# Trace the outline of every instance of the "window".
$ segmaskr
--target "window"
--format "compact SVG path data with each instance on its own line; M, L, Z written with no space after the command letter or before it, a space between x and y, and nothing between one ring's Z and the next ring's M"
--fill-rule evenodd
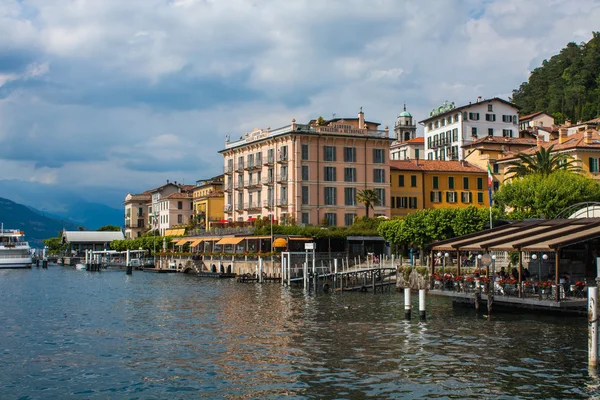
M503 137L513 137L513 133L512 129L503 129Z
M499 164L495 163L494 163L492 167L493 171L494 174L498 174L499 172Z
M304 224L309 224L309 213L307 212L303 212L301 218L301 223Z
M247 155L247 166L250 168L254 167L254 154L251 154Z
M420 157L420 149L415 149L415 158L418 160Z
M412 209L416 209L417 207L417 197L410 197L409 200L409 208Z
M475 137L476 139L477 135L477 127L472 127L471 130L472 137Z
M179 214L178 215L178 224L182 224L183 222L183 215Z
M493 181L493 190L494 192L498 190L499 188L499 181Z
M446 192L446 201L449 203L456 203L457 201L457 192L453 191L450 191Z
M344 216L345 226L350 226L354 223L354 219L355 219L357 215L354 213L346 213Z
M288 156L287 147L288 146L282 146L279 150L279 160L281 161L285 161L288 159L287 154Z
M452 116L448 116L447 118L448 124L452 124L453 122Z
M458 130L459 129L455 128L452 131L452 141L456 142L457 140L458 142Z
M396 207L399 208L407 208L407 197L396 197Z
M385 162L384 149L373 149L373 162L376 163L382 164Z
M479 203L483 203L484 201L484 196L483 192L478 192L477 195L477 202Z
M429 123L428 128L429 131L433 130L433 123Z
M377 168L373 170L374 174L374 182L377 183L384 183L385 181L385 171L386 170Z
M483 178L479 177L477 179L477 190L483 190Z
M334 187L325 187L324 190L324 204L327 205L335 205L337 204L336 193L336 188Z
M262 164L262 152L257 152L255 158L255 164L259 166L263 165Z
M439 187L439 178L437 176L433 176L432 179L432 185L433 189L438 189Z
M376 188L375 191L379 200L378 206L384 206L386 205L385 198L385 189L381 188Z
M472 193L470 192L461 192L461 199L462 203L466 203L467 204L472 202Z
M441 191L431 191L430 194L430 198L431 202L436 203L440 203L441 201Z
M307 186L302 186L302 205L308 205L309 203L309 187Z
M324 167L324 181L336 181L336 167Z
M429 150L432 146L432 138L431 136L427 138L427 147Z
M347 182L356 182L356 168L344 168L344 181Z
M429 160L433 160L433 153L431 152L427 154L427 159Z
M465 190L469 190L469 178L467 177L463 177L463 189Z
M492 128L488 128L488 136L493 136L494 134L494 129Z
M479 113L469 113L469 119L472 120L479 120Z
M241 156L239 157L238 158L238 170L243 169L244 169L244 158L245 157Z
M268 149L267 162L269 163L273 163L274 161L274 149Z
M309 158L309 145L307 144L302 144L302 152L301 156L302 160L308 160Z
M496 121L496 115L494 114L486 114L486 121L490 121L491 122Z
M443 118L441 120L441 126L445 126L446 124L446 120L447 119Z
M177 209L180 210L184 209L183 208L183 203L182 201L178 201L177 205Z
M404 175L399 175L398 178L398 186L400 187L404 187L405 185L404 179Z
M356 188L344 188L345 205L350 206L355 206L356 204Z
M600 171L599 168L599 159L590 157L589 160L589 169L590 173L597 173Z
M513 121L513 116L511 115L503 115L502 118L503 122L508 123L512 123Z
M415 175L411 175L411 187L417 187L417 176Z
M345 147L344 150L344 162L356 162L356 148L354 147Z
M493 106L492 104L488 104L488 112L492 112L493 110Z
M329 226L336 226L337 224L337 215L334 213L325 213L324 218L326 219L328 227Z
M138 211L137 216L139 217L143 216L143 209L142 207L138 207Z
M324 161L336 161L336 154L335 147L333 146L324 146Z
M448 188L450 189L454 189L454 177L448 177Z
M301 177L303 181L308 181L309 179L309 167L306 165L302 165L301 170Z

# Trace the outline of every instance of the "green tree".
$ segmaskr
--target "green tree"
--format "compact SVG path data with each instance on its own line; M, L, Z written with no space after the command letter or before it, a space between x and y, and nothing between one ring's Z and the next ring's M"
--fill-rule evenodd
M96 231L113 231L117 232L122 230L121 229L119 226L111 225L106 225L101 227Z
M572 205L582 202L600 200L600 184L584 175L562 170L558 170L548 175L532 174L516 179L502 185L494 196L495 207L501 210L509 210L508 217L512 219L537 218L553 218L566 208Z
M510 162L507 172L512 177L522 177L531 174L540 174L546 176L557 170L567 170L573 172L580 172L579 160L575 160L566 154L562 153L553 152L554 144L546 148L541 148L532 155L521 153L516 154L517 159Z
M366 215L367 219L369 215L369 208L374 210L374 206L379 205L381 201L378 196L374 189L365 189L358 192L356 196L357 202L365 204Z

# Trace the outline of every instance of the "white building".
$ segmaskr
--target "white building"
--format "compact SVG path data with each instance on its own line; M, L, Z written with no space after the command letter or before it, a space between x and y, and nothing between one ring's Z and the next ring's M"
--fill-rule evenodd
M404 111L398 116L394 126L395 140L390 147L390 160L400 160L419 159L423 157L423 137L417 138L416 135L416 124L411 114L406 109L406 105L404 105Z
M449 104L445 103L430 113L430 117L420 122L424 127L425 147L425 158L429 160L463 160L465 156L462 146L473 141L487 136L510 137L519 137L518 113L519 107L505 100L498 98L483 100L479 97L476 102L456 108L453 103Z

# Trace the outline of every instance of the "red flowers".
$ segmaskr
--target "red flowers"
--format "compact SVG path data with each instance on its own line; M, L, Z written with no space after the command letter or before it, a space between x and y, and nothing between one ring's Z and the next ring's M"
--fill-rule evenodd
M581 289L586 286L586 283L582 281L578 281L575 283L575 287L576 286L580 289Z

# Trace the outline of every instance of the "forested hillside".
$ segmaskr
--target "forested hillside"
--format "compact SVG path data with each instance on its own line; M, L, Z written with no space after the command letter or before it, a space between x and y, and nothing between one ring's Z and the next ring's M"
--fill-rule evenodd
M589 120L600 116L600 32L594 32L593 37L589 42L580 44L570 43L556 55L543 62L541 67L534 69L531 74L528 82L524 82L518 89L513 91L513 102L522 107L522 115L540 111L544 111L553 115L558 123L563 123L567 118L574 122Z

